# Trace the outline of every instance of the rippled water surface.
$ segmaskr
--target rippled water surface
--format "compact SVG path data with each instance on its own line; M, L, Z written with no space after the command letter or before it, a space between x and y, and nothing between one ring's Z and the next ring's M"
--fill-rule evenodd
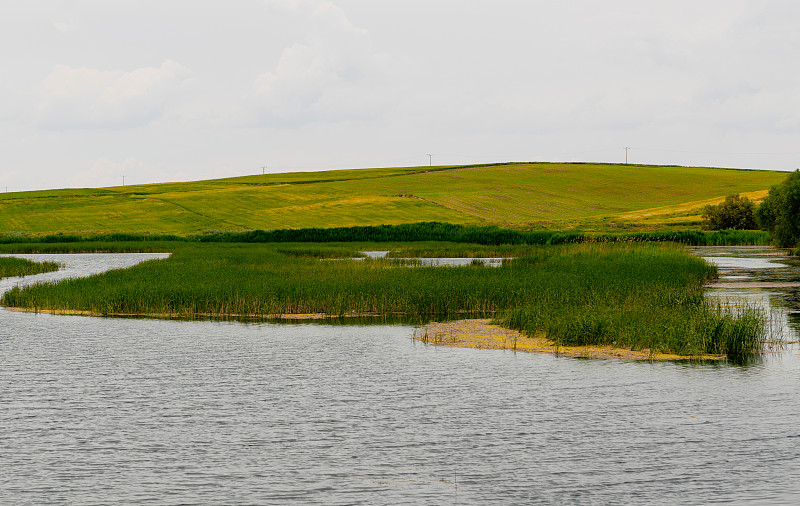
M509 352L430 347L411 341L411 326L361 326L254 324L79 317L0 311L0 503L287 504L663 503L754 502L795 503L800 499L800 358L794 345L747 366L585 360ZM759 290L756 298L783 310L788 336L795 336L791 293ZM103 261L93 257L81 267L62 257L74 274ZM750 279L755 271L738 271L734 275ZM121 255L106 257L117 266Z

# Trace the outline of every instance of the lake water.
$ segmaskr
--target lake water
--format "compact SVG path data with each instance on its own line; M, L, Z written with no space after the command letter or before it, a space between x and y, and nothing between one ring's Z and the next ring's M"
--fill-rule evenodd
M354 326L96 318L0 311L0 504L188 504L578 504L613 503L658 504L726 502L793 503L800 501L800 352L793 344L747 366L585 360L499 351L438 348L412 342L413 326ZM748 251L700 251L706 257L746 257L782 263L788 267L735 268L723 273L739 283L774 277L783 269L783 279L800 274L797 263ZM738 289L775 308L790 340L796 340L797 288ZM62 275L140 260L143 256L46 255L68 265ZM727 298L724 287L712 289Z

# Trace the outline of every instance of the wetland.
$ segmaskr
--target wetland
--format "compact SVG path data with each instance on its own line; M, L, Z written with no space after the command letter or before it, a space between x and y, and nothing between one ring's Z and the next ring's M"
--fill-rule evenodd
M756 501L792 504L800 495L800 485L788 478L800 471L796 400L800 394L800 351L797 346L797 288L762 286L768 282L789 283L799 275L796 261L763 251L699 250L707 258L751 258L778 266L764 268L720 267L719 278L704 294L721 301L743 296L774 314L786 344L745 363L634 362L615 360L585 360L547 355L430 346L412 339L417 324L357 325L331 323L292 323L106 318L0 311L1 459L6 470L0 480L0 503L94 503L114 500L134 504L225 503L386 504L521 502L536 504L616 502L659 504ZM63 264L59 272L3 280L3 289L44 279L83 276L153 258L143 255L52 255L28 258ZM736 287L718 287L727 281Z
M318 315L330 318L369 317L419 320L493 317L499 324L532 337L542 336L560 346L602 345L686 356L725 355L732 359L757 353L763 341L764 316L758 308L730 312L723 306L709 304L703 296L703 284L714 277L717 269L675 244L615 243L544 245L490 246L443 243L351 243L303 244L178 243L169 257L145 262L133 267L79 279L11 288L0 298L0 304L29 310L88 314L193 318L202 317L263 319ZM464 251L470 251L468 264L444 267L413 259L421 250L441 264L453 263L453 257L465 258ZM386 258L373 258L362 251L390 251Z

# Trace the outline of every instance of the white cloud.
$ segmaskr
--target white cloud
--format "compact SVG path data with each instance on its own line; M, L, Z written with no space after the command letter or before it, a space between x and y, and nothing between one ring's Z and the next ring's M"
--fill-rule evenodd
M160 67L145 67L127 72L119 70L104 70L83 67L75 68L65 65L58 64L41 84L39 100L36 107L36 122L38 126L49 129L64 129L107 128L118 129L146 125L164 113L190 75L190 71L185 67L170 60L165 60Z
M678 0L651 5L634 0L552 2L547 0L480 2L412 0L246 0L226 3L209 0L146 1L46 0L37 2L0 2L0 44L11 49L0 56L4 73L0 89L0 188L119 185L123 173L135 182L204 178L253 171L265 162L274 170L427 163L426 153L434 153L434 163L522 159L620 160L627 145L635 161L782 168L797 167L797 134L800 130L800 71L791 63L800 45L798 0Z
M271 126L296 126L317 121L330 122L373 118L381 114L393 101L396 90L389 76L398 74L400 63L388 55L380 53L374 48L369 32L354 25L340 8L328 1L302 0L271 0L266 3L277 14L292 20L306 32L305 40L285 47L274 70L259 75L253 83L252 92L245 102L255 111L255 123Z

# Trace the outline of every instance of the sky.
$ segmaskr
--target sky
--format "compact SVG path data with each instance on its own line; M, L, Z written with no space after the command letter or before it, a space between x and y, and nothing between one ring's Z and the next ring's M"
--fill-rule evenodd
M573 0L569 2L530 0L155 0L35 0L0 2L0 191L185 181L271 172L519 161L599 161L645 163L791 170L800 167L800 29L800 3L795 0L676 0L665 2Z

